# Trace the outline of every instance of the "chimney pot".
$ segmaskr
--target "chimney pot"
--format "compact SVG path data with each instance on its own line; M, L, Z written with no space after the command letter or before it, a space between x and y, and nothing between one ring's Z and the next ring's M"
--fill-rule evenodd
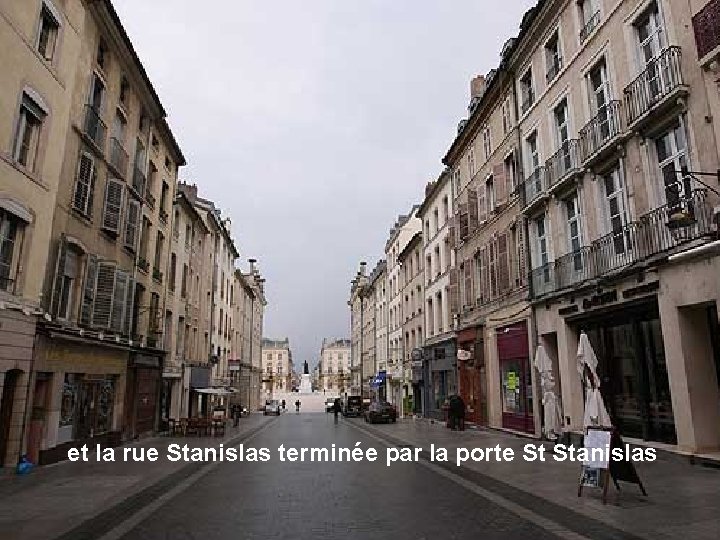
M478 75L471 80L470 89L470 96L471 100L476 97L482 95L485 89L486 80L484 75Z

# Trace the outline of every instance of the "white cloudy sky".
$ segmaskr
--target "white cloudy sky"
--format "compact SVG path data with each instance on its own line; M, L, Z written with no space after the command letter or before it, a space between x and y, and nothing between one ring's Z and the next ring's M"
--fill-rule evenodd
M233 220L232 230L244 261L255 256L267 281L266 337L290 336L296 366L306 359L313 365L323 336L349 336L348 289L360 259L372 264L381 257L387 233L396 216L421 201L424 185L442 170L440 160L452 140L458 120L465 115L471 76L496 67L503 41L517 33L522 13L534 3L530 0L216 0L114 0L114 4L169 114L170 124L189 162L180 178L197 183L202 194L215 201Z

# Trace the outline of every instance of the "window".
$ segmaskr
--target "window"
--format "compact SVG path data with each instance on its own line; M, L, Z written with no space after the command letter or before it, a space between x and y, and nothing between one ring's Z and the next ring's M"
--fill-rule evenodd
M482 131L483 147L484 151L484 155L486 162L490 157L492 150L491 131L489 127L485 126Z
M105 231L116 235L119 233L121 221L121 213L123 206L124 188L124 184L118 180L108 179L106 184L105 197L103 212L102 226Z
M134 253L137 248L137 243L139 234L141 210L139 201L133 198L129 198L126 207L124 246Z
M546 80L549 84L558 75L563 65L563 61L560 46L560 42L557 29L550 39L545 45L546 73Z
M453 172L453 183L455 188L455 192L456 196L458 194L460 190L460 186L461 176L459 168Z
M509 96L505 98L502 107L502 111L503 133L506 136L512 127L512 104Z
M592 68L588 75L591 111L595 114L600 114L606 111L607 106L610 100L610 91L605 60L603 59Z
M71 319L73 311L73 300L76 282L78 278L79 256L73 249L69 248L65 250L62 272L58 279L60 280L59 304L57 314L58 318L66 320Z
M42 125L46 116L46 113L27 93L23 93L22 99L16 132L13 153L13 160L31 172L36 170L41 130Z
M469 177L472 178L476 171L476 166L474 148L474 142L469 150L467 158Z
M89 104L94 111L99 115L103 110L105 102L105 93L106 91L105 84L97 73L93 73L89 98Z
M134 280L131 275L117 268L115 263L110 261L100 261L93 255L87 255L86 260L85 282L83 288L83 299L81 309L80 323L94 328L110 330L119 333L128 334L133 316L135 289ZM150 319L154 320L152 313Z
M88 152L82 152L79 159L76 183L73 199L73 208L89 218L92 214L93 198L94 187L97 176L97 172L94 159Z
M496 206L496 195L493 176L491 176L486 180L485 191L486 211L488 215L494 211Z
M18 255L17 250L19 233L22 227L22 223L18 217L4 210L0 210L0 289L6 291L10 291L14 282L15 276L16 260Z
M555 108L553 112L555 127L555 135L558 148L562 148L567 142L569 138L568 116L568 107L567 100L563 99Z
M121 103L127 107L129 104L129 93L130 86L127 79L124 75L121 77L120 88L120 94L119 98Z
M528 68L524 75L520 78L521 104L521 110L524 115L527 112L533 104L535 100L535 94L533 85L532 68Z
M506 157L504 161L505 173L506 182L512 192L517 188L518 183L516 166L514 153L512 153Z
M447 196L445 196L442 201L443 215L443 223L447 223L449 219L449 201Z
M622 181L620 170L617 168L602 177L602 187L601 198L604 202L605 208L605 213L606 229L612 234L614 255L623 255L630 246L626 244L625 229L628 223L628 217L626 209L624 187Z
M40 18L40 23L37 41L37 50L44 59L48 61L52 61L55 53L59 30L59 21L51 11L47 4L43 3Z
M547 267L549 260L549 256L548 241L546 227L546 217L544 214L534 220L534 233L535 239L534 246L534 267Z
M578 4L580 12L581 24L580 41L584 42L598 25L600 21L600 17L599 0L579 0Z
M158 230L156 237L156 242L154 260L154 270L159 272L161 265L162 257L164 240L164 236L162 232Z
M540 162L537 139L537 132L531 133L526 140L527 155L528 163L528 171L533 172L537 170L540 166Z
M168 287L171 293L175 291L176 284L177 262L177 258L175 253L172 253L170 259L169 279L168 283Z
M659 170L663 183L666 203L672 208L677 208L682 202L682 200L691 196L691 185L689 179L681 180L682 176L681 171L689 169L687 156L686 141L682 124L678 124L655 140L655 149Z
M181 297L186 299L187 295L187 286L188 270L188 266L189 265L185 264L183 266L181 286Z
M568 226L567 230L568 234L568 244L569 252L573 254L573 266L575 271L580 271L583 267L583 262L581 249L583 244L582 238L581 215L578 194L574 193L573 195L564 201L565 208Z
M96 55L96 63L101 69L106 70L108 63L108 49L104 41L101 39L98 44Z

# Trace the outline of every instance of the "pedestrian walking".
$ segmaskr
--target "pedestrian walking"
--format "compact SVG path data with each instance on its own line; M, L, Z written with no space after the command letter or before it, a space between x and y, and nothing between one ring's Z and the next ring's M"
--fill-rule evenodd
M281 404L283 412L285 412L286 406L286 402L284 398L281 402Z
M296 413L299 413L300 411L301 401L298 399L295 403L296 409Z
M341 411L341 403L339 398L335 398L333 405L334 423L337 424L338 422L338 416Z

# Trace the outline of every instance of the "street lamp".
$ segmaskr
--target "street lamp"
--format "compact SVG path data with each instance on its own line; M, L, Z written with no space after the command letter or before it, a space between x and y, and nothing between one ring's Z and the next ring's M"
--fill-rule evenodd
M678 205L674 208L672 208L666 225L670 230L673 237L676 241L685 241L690 232L688 228L698 223L695 214L695 209L689 204L687 200L683 201L680 196L686 188L686 182L691 179L717 195L720 196L720 191L697 177L702 176L715 177L720 185L720 169L715 173L695 171L688 171L684 169L674 171L677 177L675 182L667 185L667 188L672 190L673 194L677 196L678 200Z

